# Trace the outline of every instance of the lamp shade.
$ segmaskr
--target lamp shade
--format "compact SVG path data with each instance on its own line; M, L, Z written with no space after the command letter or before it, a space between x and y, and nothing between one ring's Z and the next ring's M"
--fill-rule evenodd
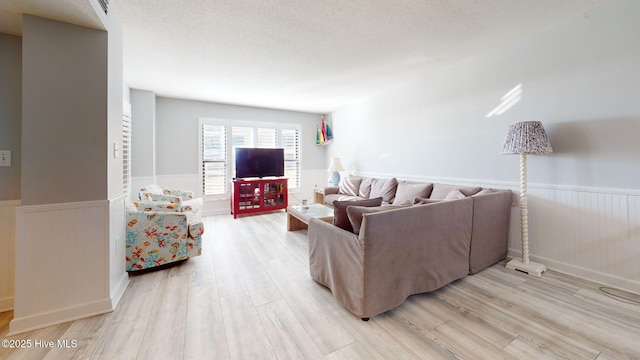
M502 154L548 154L553 152L550 142L540 121L527 121L513 124L510 127L502 148Z
M340 161L340 159L341 158L335 157L331 159L330 165L328 171L328 172L332 172L343 171L345 170L342 165Z

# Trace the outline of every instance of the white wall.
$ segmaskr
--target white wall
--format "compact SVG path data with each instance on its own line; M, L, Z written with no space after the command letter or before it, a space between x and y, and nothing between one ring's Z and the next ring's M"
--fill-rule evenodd
M554 149L553 156L528 156L528 175L535 197L530 214L531 219L542 216L535 211L548 210L558 197L578 198L580 193L595 194L596 199L622 194L623 199L616 199L616 206L623 208L631 196L638 195L640 187L640 146L636 136L640 133L640 44L637 40L640 29L636 16L640 11L640 1L618 1L514 44L502 44L474 57L438 70L425 77L397 87L331 114L335 139L329 155L342 157L344 166L361 172L392 176L420 178L446 178L450 180L516 188L519 178L518 156L499 155L509 125L518 121L539 120L544 124ZM620 278L640 290L640 273L637 266L640 255L640 242L634 210L595 212L607 235L590 234L590 240L597 243L594 249L609 248L609 253L635 255L636 262L625 261L625 267L613 266L616 257L602 255L602 251L577 251L572 254L556 252L557 246L577 237L574 216L594 213L579 201L562 200L563 208L570 210L554 213L559 217L553 224L555 231L544 229L549 223L532 223L532 255L554 262L554 267L582 274L596 272L609 279ZM501 97L518 84L522 85L522 99L502 115L489 118L484 117L500 103ZM519 242L511 240L512 253L519 249ZM578 241L571 240L571 246L579 246ZM563 193L550 195L544 191Z
M20 198L21 147L21 140L20 136L21 128L21 64L22 60L21 53L22 46L20 37L0 33L0 79L0 125L0 150L12 150L12 167L0 167L0 200L12 200Z

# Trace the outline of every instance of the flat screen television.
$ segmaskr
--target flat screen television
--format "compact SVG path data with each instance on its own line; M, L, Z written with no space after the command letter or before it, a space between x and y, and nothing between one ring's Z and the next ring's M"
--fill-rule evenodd
M284 149L280 148L236 148L235 157L235 178L268 177L279 177L284 175Z

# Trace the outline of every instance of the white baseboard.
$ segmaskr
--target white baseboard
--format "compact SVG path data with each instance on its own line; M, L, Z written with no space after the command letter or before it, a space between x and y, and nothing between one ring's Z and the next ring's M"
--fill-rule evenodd
M82 304L72 307L21 317L14 317L9 326L9 332L6 336L13 336L18 334L35 330L62 323L102 314L112 312L111 301L108 297L94 302Z
M531 261L534 261L543 264L549 269L562 273L577 277L586 280L612 287L637 294L640 294L640 282L629 279L622 278L617 276L561 262L546 258L542 258L537 256L530 256ZM521 258L521 251L513 249L509 249L508 256L512 258Z
M9 297L0 298L0 312L3 312L13 310L14 302L14 298L11 296Z
M126 277L121 278L118 284L115 285L112 290L110 296L111 294L111 308L114 310L122 298L130 282L128 276L124 276Z

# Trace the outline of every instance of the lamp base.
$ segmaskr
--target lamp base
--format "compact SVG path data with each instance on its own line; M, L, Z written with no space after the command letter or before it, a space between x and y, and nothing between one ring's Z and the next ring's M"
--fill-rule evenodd
M533 262L530 261L528 264L523 263L520 259L513 259L504 266L507 268L526 273L526 274L538 277L541 277L543 272L548 271L545 265Z
M335 186L339 186L340 180L340 173L336 171L333 171L328 179L328 184L335 187Z

